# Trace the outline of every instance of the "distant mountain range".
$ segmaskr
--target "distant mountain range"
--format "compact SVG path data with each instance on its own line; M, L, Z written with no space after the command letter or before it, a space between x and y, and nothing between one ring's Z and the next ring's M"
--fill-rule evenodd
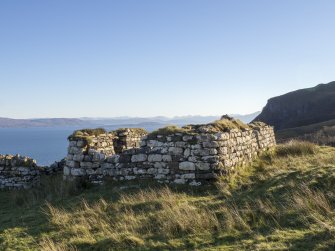
M320 84L312 88L308 88L295 91L276 97L269 99L262 111L255 119L256 120L262 121L275 127L276 130L281 130L289 128L292 128L309 125L335 119L335 82L331 82L327 84Z
M151 130L167 125L171 125L172 124L182 126L188 124L200 124L207 123L211 122L220 118L220 116L178 116L171 118L160 116L156 117L149 117L145 118L139 117L123 117L101 118L91 118L87 117L83 118L52 118L30 119L22 119L0 118L0 128L13 128L36 127L54 127L61 126L90 127L88 128L97 127L115 128L124 127L142 127ZM260 112L244 115L232 114L233 117L239 119L244 122L248 123L254 119Z
M4 118L0 117L0 127L4 128L9 127L9 128L18 127L37 127L58 126L78 126L86 124L86 122L80 119L64 118L56 118L36 119L18 119Z

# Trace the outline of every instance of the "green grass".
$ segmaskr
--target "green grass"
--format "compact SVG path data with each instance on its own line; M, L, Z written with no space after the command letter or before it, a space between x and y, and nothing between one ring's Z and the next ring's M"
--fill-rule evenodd
M184 128L181 128L177 126L173 125L168 125L170 126L165 126L167 127L160 128L148 134L148 139L156 139L158 135L165 136L171 135L176 133L191 134L192 134L192 130Z
M316 145L312 143L305 141L300 141L292 140L284 144L280 145L279 144L275 150L275 154L278 156L285 157L292 155L290 156L298 156L312 154L316 153L317 149L318 149Z
M199 131L203 132L204 131L213 133L230 131L232 129L242 130L250 128L250 126L237 119L231 119L233 120L227 119L220 119L208 124L202 125L193 125L185 126L184 128L189 130L198 132Z
M143 128L120 128L118 129L110 132L113 132L117 134L122 133L127 131L131 131L129 132L139 135L145 135L149 133Z
M291 139L298 139L307 140L318 144L327 145L335 145L335 120L331 120L323 122L299 127L280 130L276 132L276 138L278 142L284 142Z
M108 182L103 186L91 186L84 182L70 183L62 181L62 177L48 177L43 180L44 189L34 189L27 191L0 191L0 250L127 250L131 249L140 250L335 250L335 148L327 147L315 147L316 151L305 151L297 156L296 151L285 151L285 154L278 154L278 149L292 146L280 146L275 151L265 153L251 165L243 167L228 177L223 177L214 184L208 184L201 187L175 186L168 186L147 182L124 182L120 183Z
M207 124L187 125L183 127L180 127L173 125L168 126L164 127L152 132L148 135L148 139L156 139L158 134L159 135L166 136L178 133L193 135L204 132L211 133L226 132L231 130L232 129L245 130L243 129L251 128L251 125L244 124L244 123L237 119L221 119Z
M74 141L78 140L82 140L86 142L88 145L91 141L93 136L94 137L99 136L99 135L107 133L105 129L103 128L97 128L95 129L83 129L74 131L68 138L68 140L72 140Z

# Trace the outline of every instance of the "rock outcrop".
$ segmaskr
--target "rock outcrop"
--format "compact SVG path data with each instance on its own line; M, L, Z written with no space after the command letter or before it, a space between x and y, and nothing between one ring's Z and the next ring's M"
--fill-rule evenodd
M280 130L284 129L309 125L335 119L335 82L329 82L331 83L317 85L316 87L299 90L269 99L267 104L263 109L262 113L253 120L255 121L261 121L275 127L275 130Z

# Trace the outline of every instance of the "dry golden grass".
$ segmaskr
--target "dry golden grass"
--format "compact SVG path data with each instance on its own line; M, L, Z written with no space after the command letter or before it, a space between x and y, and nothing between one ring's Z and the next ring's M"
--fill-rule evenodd
M224 132L230 131L232 129L244 130L245 129L251 128L250 126L237 119L220 119L208 124L186 125L181 128L177 126L173 125L167 126L168 127L161 128L149 134L148 137L150 139L154 139L159 135L166 136L171 135L176 133L193 134L207 132L211 133Z
M220 225L215 213L205 208L200 208L194 205L187 200L187 196L172 192L169 188L165 187L156 191L149 189L148 192L140 191L132 195L121 196L118 204L111 204L102 199L95 203L91 204L84 200L79 207L74 211L67 211L63 209L56 208L50 204L47 204L45 209L51 224L61 231L65 231L70 236L72 240L85 240L93 243L99 241L102 235L104 239L112 240L115 246L123 247L127 243L131 243L131 246L143 246L145 243L144 239L154 234L158 235L162 238L168 238L177 237L181 235L201 233L208 233L219 229Z
M281 157L294 156L313 154L317 151L317 146L314 144L306 141L302 141L292 140L285 144L279 145L278 145L275 151L276 155Z
M57 243L55 242L49 238L45 237L39 244L40 250L45 251L77 251L78 249L72 246L66 245L67 244Z
M157 137L157 135L167 136L170 135L177 133L187 133L192 134L192 130L190 130L187 128L181 128L177 126L173 125L170 125L163 128L158 129L154 131L149 134L148 135L148 139L156 139Z
M334 230L335 226L335 157L335 148L313 146L316 151L296 155L296 151L285 151L285 155L278 155L276 151L265 153L251 165L241 168L230 177L223 178L214 185L208 185L198 188L167 186L155 184L136 184L137 189L132 182L127 189L127 184L112 183L102 187L95 187L80 191L74 194L68 192L61 197L58 189L48 189L53 195L48 203L43 204L43 193L34 195L34 202L19 206L26 216L15 222L17 228L11 228L10 220L17 219L12 215L18 215L18 208L4 207L5 203L1 200L2 220L0 217L0 249L9 250L19 246L21 250L48 250L52 251L75 250L151 250L289 250L332 250L335 246ZM290 144L278 148L291 148ZM39 214L42 206L43 213Z
M92 141L92 137L99 136L99 135L107 133L105 129L103 128L97 128L95 129L83 129L74 131L73 134L68 137L68 140L74 140L72 141L78 140L82 140L86 142L88 144Z

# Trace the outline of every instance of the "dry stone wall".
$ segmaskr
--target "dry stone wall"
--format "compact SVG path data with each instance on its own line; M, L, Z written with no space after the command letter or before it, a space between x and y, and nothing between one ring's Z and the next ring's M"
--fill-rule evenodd
M64 169L64 175L68 177L88 176L93 183L100 180L101 176L98 170L101 170L102 164L106 161L107 157L112 156L125 150L140 146L140 139L148 133L144 129L134 128L125 128L107 133L103 133L97 136L83 138L77 137L69 137L69 142L68 153Z
M12 156L14 155L0 155L0 189L16 189L29 188L35 186L39 184L40 178L39 169L36 164L36 161L30 158L26 157L22 157L18 155Z
M139 148L142 137L148 134L144 129L138 128L122 128L113 132L116 136L113 142L114 144L114 148L116 153L121 153L125 150L135 148Z
M150 179L168 183L172 182L181 184L200 185L203 181L214 179L221 175L225 175L232 171L237 166L243 165L251 161L258 153L267 149L275 145L275 140L273 128L262 123L248 125L244 128L236 129L231 129L219 132L207 131L208 127L199 128L202 130L188 130L184 129L174 131L164 130L153 133L147 136L141 135L143 140L139 141L140 136L133 140L137 142L129 148L123 148L117 152L110 151L109 154L105 154L102 148L97 148L98 150L83 145L77 141L70 141L68 160L64 170L64 178L87 177L92 183L102 183L105 177L110 177L115 180ZM103 139L108 139L104 136L97 136L95 142L102 144ZM101 156L94 159L85 156Z

